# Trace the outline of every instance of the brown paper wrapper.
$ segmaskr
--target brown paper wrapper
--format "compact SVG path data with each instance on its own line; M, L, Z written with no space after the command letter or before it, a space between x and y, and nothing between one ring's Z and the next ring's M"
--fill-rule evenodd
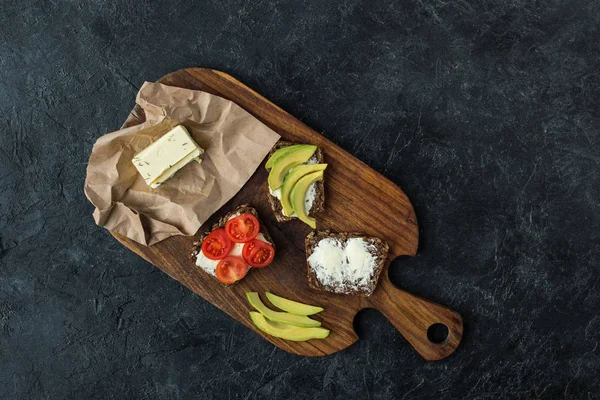
M252 175L280 136L233 102L208 93L146 82L139 91L136 102L144 109L147 121L139 125L123 129L100 137L93 147L88 166L84 189L86 196L95 207L93 217L97 224L142 244L151 245L174 235L194 235L206 220L237 193ZM150 189L131 162L133 156L178 124L183 124L197 143L205 150L201 163L191 162L156 189Z

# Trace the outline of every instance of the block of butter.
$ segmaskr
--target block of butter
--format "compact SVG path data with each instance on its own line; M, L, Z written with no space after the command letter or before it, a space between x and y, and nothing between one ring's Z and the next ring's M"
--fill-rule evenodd
M152 188L157 188L179 170L193 160L200 162L204 151L193 139L185 127L181 125L178 125L149 146L136 155L132 160L133 163L147 184Z

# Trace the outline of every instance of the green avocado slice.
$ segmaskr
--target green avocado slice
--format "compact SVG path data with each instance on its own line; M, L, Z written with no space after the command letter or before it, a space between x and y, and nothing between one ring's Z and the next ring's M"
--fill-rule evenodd
M312 172L323 171L327 168L327 164L304 164L293 167L285 177L281 190L281 204L284 215L289 216L294 212L290 199L290 194L293 187L300 178Z
M309 160L316 150L318 148L313 145L300 145L300 146L290 151L279 156L274 160L273 165L269 173L268 180L269 187L271 190L275 190L281 187L284 179L290 169Z
M304 315L304 316L316 314L324 310L322 307L314 306L305 304L287 299L273 294L268 292L264 292L269 301L275 306L280 309L295 315Z
M292 204L293 210L298 218L314 229L316 229L316 222L315 218L309 217L305 209L304 199L307 191L310 185L315 182L323 179L324 171L318 171L316 172L310 173L300 178L293 187L290 195L290 199Z
M324 339L329 335L330 331L327 329L316 327L309 328L303 327L299 327L287 324L267 320L264 315L258 312L250 311L250 316L255 325L262 331L272 336L293 341L305 341L313 339Z
M246 295L249 302L254 308L271 321L284 323L300 327L317 327L322 326L320 322L309 318L305 316L301 316L283 312L278 312L270 309L263 304L257 292L247 292Z
M268 170L272 168L274 163L278 157L279 157L299 147L303 146L305 145L299 144L295 144L297 145L292 145L284 147L281 148L275 151L267 161L264 167Z

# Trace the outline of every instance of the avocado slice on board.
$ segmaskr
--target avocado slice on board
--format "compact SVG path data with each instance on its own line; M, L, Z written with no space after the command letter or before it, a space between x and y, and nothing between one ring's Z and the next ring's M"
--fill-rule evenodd
M280 309L295 315L304 315L304 316L316 314L324 310L322 307L314 306L290 300L273 294L268 292L264 292L269 301L275 306Z
M253 307L268 319L272 321L293 325L300 327L317 327L322 326L320 322L309 318L305 316L296 315L285 312L278 312L270 309L263 304L257 292L247 292L246 295L249 302Z
M326 329L318 327L307 328L303 327L299 327L287 324L267 320L264 315L258 312L250 311L250 316L255 325L262 331L272 336L293 341L306 341L312 339L324 339L329 335L330 331Z

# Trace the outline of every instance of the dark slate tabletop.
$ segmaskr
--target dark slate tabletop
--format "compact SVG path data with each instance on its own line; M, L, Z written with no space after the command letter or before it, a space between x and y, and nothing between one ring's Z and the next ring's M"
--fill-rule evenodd
M436 1L370 2L209 0L205 1L63 1L3 0L0 7L0 399L261 399L397 398L402 399L598 398L600 387L600 7L597 1ZM227 71L401 186L414 204L422 234L418 257L394 261L391 279L401 287L456 309L466 321L466 336L456 353L441 362L425 362L378 312L365 310L355 319L360 341L345 351L323 358L302 358L279 350L119 245L104 229L96 226L82 188L92 144L104 133L116 130L125 119L143 82L190 65Z

